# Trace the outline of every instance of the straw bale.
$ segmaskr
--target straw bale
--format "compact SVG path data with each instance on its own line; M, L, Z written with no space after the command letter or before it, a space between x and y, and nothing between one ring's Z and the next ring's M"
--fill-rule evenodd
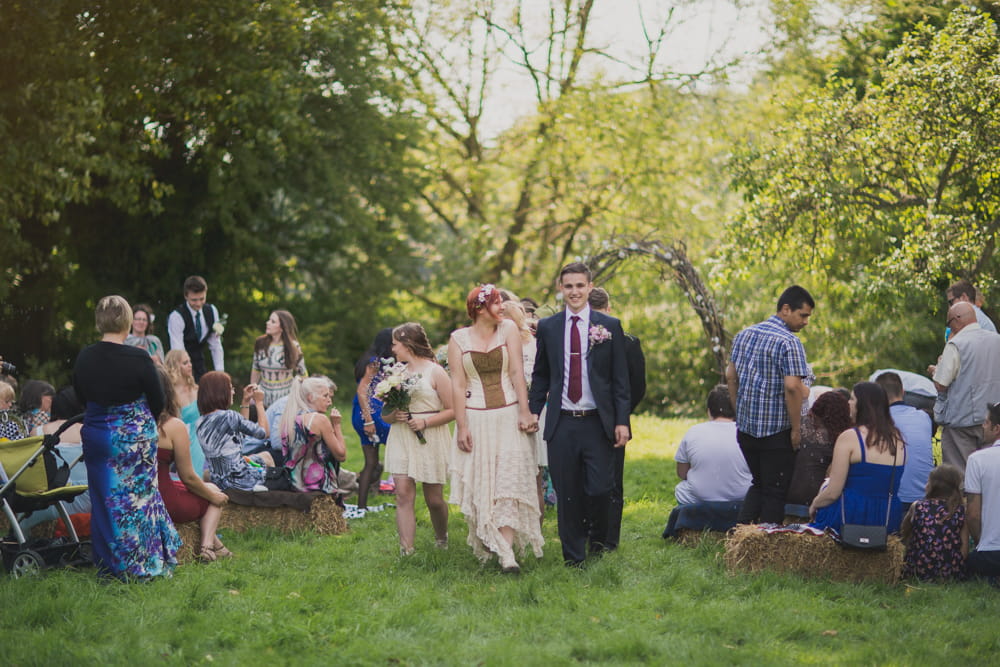
M903 564L904 544L895 536L889 536L886 552L866 551L845 548L836 543L831 537L797 533L767 533L752 525L740 525L733 529L726 540L724 559L730 572L757 572L765 570L794 573L807 577L828 578L839 581L858 582L869 581L893 584L899 581Z
M346 532L348 526L341 507L329 495L319 495L312 500L308 513L291 507L262 507L241 505L230 502L224 507L219 529L241 532L251 528L264 526L273 528L285 534L292 534L310 531L323 535L334 535ZM184 544L178 554L178 562L183 563L194 560L193 548L200 544L200 529L197 521L176 525Z

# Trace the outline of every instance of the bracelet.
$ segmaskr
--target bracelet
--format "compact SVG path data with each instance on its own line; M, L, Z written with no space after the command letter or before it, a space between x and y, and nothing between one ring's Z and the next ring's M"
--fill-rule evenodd
M424 418L423 421L424 421L424 425L422 429L420 430L426 430L428 427L428 422L426 418Z
M240 409L248 409L252 406L248 405L245 405L241 404Z
M364 422L363 426L370 426L375 424L375 422L373 421L367 421L369 422Z

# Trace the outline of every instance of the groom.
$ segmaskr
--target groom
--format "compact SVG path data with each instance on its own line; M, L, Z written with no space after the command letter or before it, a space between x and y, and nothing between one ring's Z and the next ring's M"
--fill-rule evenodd
M549 467L557 497L558 528L566 565L580 566L587 555L588 540L591 555L605 551L613 477L614 448L625 446L629 439L630 390L625 350L625 336L619 320L591 309L587 300L593 287L590 269L583 263L572 263L561 269L558 286L567 305L564 311L539 321L537 332L537 352L529 396L530 410L537 416L547 404L543 436L548 444Z

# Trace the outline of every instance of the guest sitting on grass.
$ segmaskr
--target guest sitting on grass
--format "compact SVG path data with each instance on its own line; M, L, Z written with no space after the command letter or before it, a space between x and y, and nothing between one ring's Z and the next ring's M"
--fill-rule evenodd
M229 375L221 371L212 371L204 374L199 382L198 407L201 414L196 426L198 439L204 451L213 483L223 490L232 488L251 491L258 485L263 485L267 467L274 467L274 461L269 453L263 452L246 457L242 455L243 441L246 436L265 440L268 435L268 424L265 410L257 410L258 424L243 416L249 413L249 402L253 398L259 406L263 404L263 391L251 384L245 387L241 403L241 414L230 410L235 391Z
M685 434L675 457L678 475L682 480L675 488L675 496L679 504L671 513L663 537L676 537L678 530L706 530L725 531L735 525L743 500L753 479L736 439L735 413L732 406L727 386L719 384L710 391L707 402L709 421L694 426Z
M907 546L903 572L903 577L915 577L922 580L945 579L962 579L965 573L965 560L968 553L969 531L966 523L962 492L963 475L960 469L953 465L943 464L932 470L926 483L925 498L912 503L901 525L901 536Z
M310 377L305 379L295 377L292 382L280 424L281 442L286 467L290 472L293 486L299 491L320 491L331 494L339 492L338 475L339 463L346 458L345 440L341 427L341 415L337 409L331 408L335 385L325 378Z
M989 403L983 428L983 443L989 445L970 455L966 469L965 488L967 499L967 519L969 532L975 542L976 550L969 554L966 563L969 574L988 577L995 586L1000 576L1000 446L1000 403Z

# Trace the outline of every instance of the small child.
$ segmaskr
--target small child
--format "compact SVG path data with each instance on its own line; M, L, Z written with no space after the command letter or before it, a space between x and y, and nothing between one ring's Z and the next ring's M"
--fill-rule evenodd
M19 440L28 437L28 431L24 422L14 408L15 394L14 388L8 383L0 381L0 440Z
M901 535L907 546L904 560L903 577L915 577L922 580L945 579L962 579L965 575L964 562L968 552L969 535L962 495L963 474L956 466L943 464L931 471L925 490L925 499L914 502L902 522Z

